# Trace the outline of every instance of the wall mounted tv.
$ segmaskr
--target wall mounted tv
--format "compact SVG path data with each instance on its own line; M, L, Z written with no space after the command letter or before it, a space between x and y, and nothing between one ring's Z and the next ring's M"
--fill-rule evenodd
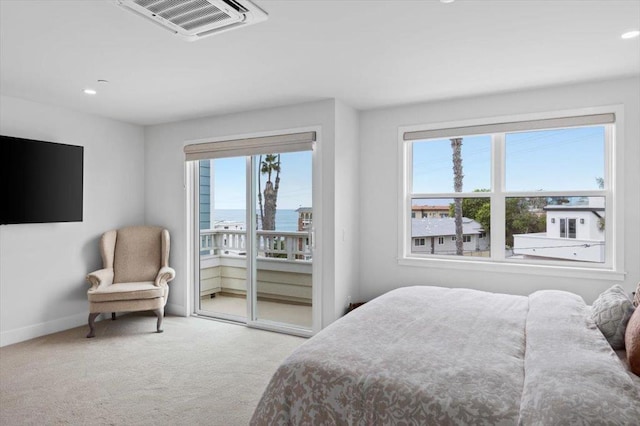
M67 222L81 222L83 218L83 147L0 135L0 224Z

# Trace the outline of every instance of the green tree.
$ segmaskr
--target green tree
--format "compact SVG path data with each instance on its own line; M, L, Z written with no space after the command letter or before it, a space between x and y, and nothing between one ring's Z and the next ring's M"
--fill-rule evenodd
M488 198L465 198L462 202L462 215L468 218L475 219L477 213L485 204L489 204ZM449 217L455 217L455 204L451 202L449 210ZM489 189L476 189L472 192L489 192Z
M528 199L524 198L509 198L506 200L505 213L506 246L513 247L514 241L513 234L536 233L545 231L546 227L546 214L538 215L531 211L531 206Z
M477 211L473 217L474 220L481 224L485 232L489 233L490 231L491 214L490 203L487 199L486 201Z
M507 198L506 202L505 221L505 229L506 245L513 248L513 234L545 232L546 228L546 214L540 214L539 209L545 205L547 200L543 197L537 197L533 198ZM467 198L462 201L462 209L464 217L470 218L480 223L485 232L490 233L491 217L491 208L489 198ZM455 204L451 202L450 207L450 216L454 215ZM489 189L477 189L473 192L489 192Z

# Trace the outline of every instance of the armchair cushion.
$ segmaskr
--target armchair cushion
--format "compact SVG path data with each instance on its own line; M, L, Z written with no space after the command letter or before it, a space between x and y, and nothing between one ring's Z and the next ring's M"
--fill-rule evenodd
M131 227L123 228L117 231L114 259L114 283L124 283L154 281L161 267L162 234L163 228L159 227L143 226L135 226Z
M88 298L90 302L105 302L131 300L161 298L165 296L166 287L161 287L155 286L153 281L137 282L119 283L108 286L100 287L93 291L88 291Z

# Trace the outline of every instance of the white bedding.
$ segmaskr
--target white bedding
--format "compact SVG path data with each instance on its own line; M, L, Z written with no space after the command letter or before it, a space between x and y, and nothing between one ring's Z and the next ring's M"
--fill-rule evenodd
M502 424L512 425L591 424L638 424L640 417L640 383L628 371L584 312L586 306L580 296L558 291L541 291L528 297L497 294L464 289L448 289L436 287L408 287L392 291L364 305L333 324L302 345L278 368L255 411L251 425L337 425Z

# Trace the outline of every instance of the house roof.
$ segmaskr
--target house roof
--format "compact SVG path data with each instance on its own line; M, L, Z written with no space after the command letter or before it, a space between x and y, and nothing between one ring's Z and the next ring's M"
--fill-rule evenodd
M605 211L605 207L582 206L560 205L549 205L544 207L545 212L546 211L594 211L592 212L601 211Z
M418 211L449 211L449 206L436 206L422 205L424 206L417 205L413 205L411 210Z
M456 234L455 229L455 218L450 218L426 218L412 219L412 237L424 237L447 236L452 236ZM463 217L463 235L470 235L479 234L484 231L481 224L474 220L469 218Z

